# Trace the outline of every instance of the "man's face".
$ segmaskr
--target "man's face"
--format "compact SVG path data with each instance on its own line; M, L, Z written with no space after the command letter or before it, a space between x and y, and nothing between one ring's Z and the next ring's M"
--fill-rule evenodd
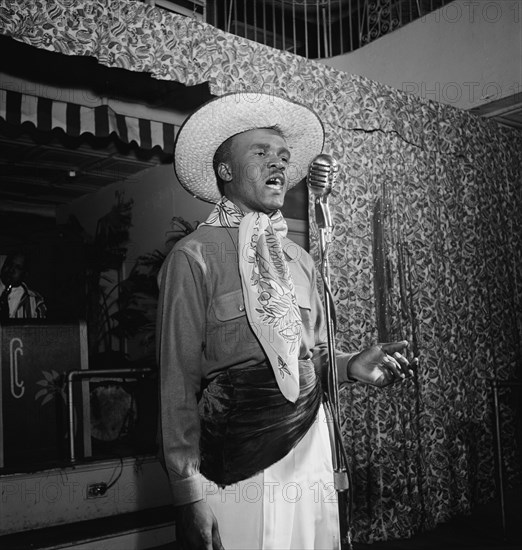
M270 213L282 207L288 186L286 176L290 155L285 139L274 129L254 129L242 133L232 138L229 160L220 164L218 168L220 175L225 182L224 191L227 198L236 204L244 212L259 212Z
M18 254L16 255L7 257L3 265L0 273L0 277L5 286L11 285L15 287L19 286L22 284L25 273L25 256Z

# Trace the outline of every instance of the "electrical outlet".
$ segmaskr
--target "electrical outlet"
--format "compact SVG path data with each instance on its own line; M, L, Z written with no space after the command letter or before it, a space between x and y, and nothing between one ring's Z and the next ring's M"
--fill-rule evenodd
M101 497L105 495L107 491L107 484L103 482L101 483L97 483L91 484L87 486L87 498L96 498Z

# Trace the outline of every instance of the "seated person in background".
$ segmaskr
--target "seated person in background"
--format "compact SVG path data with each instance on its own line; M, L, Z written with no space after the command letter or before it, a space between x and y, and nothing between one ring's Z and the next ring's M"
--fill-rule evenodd
M24 281L28 272L28 262L27 255L22 251L16 251L9 254L6 258L2 266L0 273L0 321L4 321L10 318L23 319L45 318L47 311L43 297L38 293L28 288Z

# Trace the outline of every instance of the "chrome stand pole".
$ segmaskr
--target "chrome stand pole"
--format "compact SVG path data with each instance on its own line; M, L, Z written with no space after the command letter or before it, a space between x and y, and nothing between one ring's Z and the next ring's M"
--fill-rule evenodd
M328 245L331 241L331 229L323 226L319 231L320 250L324 293L325 314L327 327L328 359L327 382L327 392L329 415L329 421L333 423L333 430L330 430L333 446L333 461L334 485L337 495L338 503L340 538L341 550L352 550L352 546L350 526L350 517L349 480L348 471L341 439L340 420L339 389L335 347L335 315L330 287L330 270L327 251Z

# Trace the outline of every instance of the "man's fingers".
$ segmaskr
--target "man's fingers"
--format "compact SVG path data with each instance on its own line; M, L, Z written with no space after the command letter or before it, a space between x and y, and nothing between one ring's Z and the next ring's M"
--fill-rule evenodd
M389 354L387 355L392 355L397 352L401 352L403 350L408 347L409 344L407 340L396 342L379 344L379 346L383 352Z
M419 359L418 357L414 357L412 361L410 362L409 367L411 374L414 374L417 369L419 365Z
M414 375L419 362L418 358L414 358L411 362L403 355L397 351L392 353L390 353L396 344L403 345L405 341L403 342L388 344L381 344L380 346L383 352L388 354L383 359L383 365L388 369L389 369L395 378L406 378Z
M398 352L395 352L393 355L394 358L398 363L402 372L404 375L408 375L412 374L411 370L410 369L410 364L407 358Z
M380 349L385 353L393 357L398 363L402 372L407 376L412 376L418 367L419 359L415 357L410 361L400 352L404 350L408 347L409 343L407 340L396 342L379 344Z
M383 362L386 368L390 370L394 376L395 377L399 377L404 378L404 374L398 362L392 357L388 355L387 355L383 358Z

